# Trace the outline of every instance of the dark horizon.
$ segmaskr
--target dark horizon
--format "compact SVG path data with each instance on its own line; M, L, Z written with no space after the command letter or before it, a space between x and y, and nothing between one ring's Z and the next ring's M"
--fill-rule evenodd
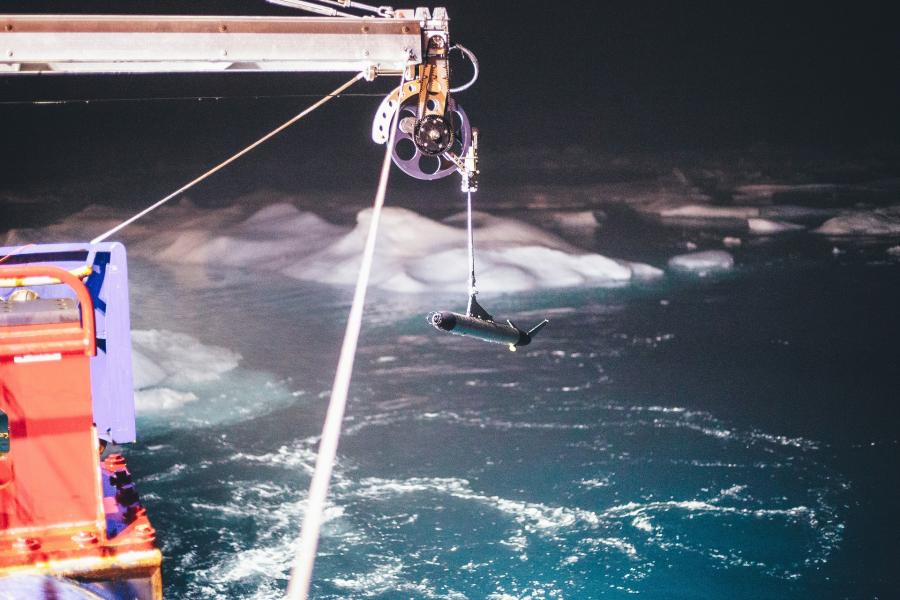
M900 126L900 81L894 74L900 43L890 20L873 7L823 7L698 4L657 6L652 3L574 4L527 11L521 2L442 1L451 15L451 37L475 51L481 62L481 78L474 88L457 97L483 135L485 169L498 183L521 156L540 156L573 146L587 153L696 153L709 155L761 146L850 157L886 156L896 167ZM56 77L0 77L0 112L7 127L0 153L7 189L29 189L36 181L63 184L109 176L131 178L139 185L162 176L173 181L216 162L294 114L315 98L247 98L256 95L322 94L347 77L343 74L319 75L230 74L193 76ZM341 183L370 184L368 164L376 164L381 150L370 141L368 131L378 97L343 98L236 167L243 178L267 180L277 186L329 186L328 177L337 172ZM139 2L90 0L79 2L6 2L5 12L260 14L300 15L305 13L260 2L228 0ZM58 98L126 98L216 95L231 99L124 102L38 106L8 102ZM382 80L354 91L383 93L391 83ZM468 65L460 63L457 80L468 78ZM553 175L533 174L552 183Z

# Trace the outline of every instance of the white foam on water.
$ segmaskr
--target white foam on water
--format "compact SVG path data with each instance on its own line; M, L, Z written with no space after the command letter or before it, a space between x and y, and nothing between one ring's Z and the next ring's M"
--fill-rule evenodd
M381 564L376 569L371 572L357 575L352 579L342 578L333 578L332 581L336 586L345 590L359 592L367 592L371 594L383 593L396 588L399 581L399 576L402 570L402 566L399 560L394 560L393 562Z
M637 558L638 554L636 547L632 544L619 538L611 537L603 537L601 538L589 537L582 540L582 544L590 547L599 548L610 548L621 552L631 558Z
M653 423L654 427L663 428L681 428L695 431L707 436L726 441L734 441L739 442L745 447L750 447L758 444L764 447L773 446L793 447L805 451L814 451L819 449L820 444L816 441L801 437L793 437L768 433L755 430L744 431L727 427L709 413L702 411L689 411L679 408L653 407L628 407L629 411L639 413L645 411L660 412L665 416L654 419ZM675 413L676 417L670 417L667 413Z
M272 452L260 454L254 454L243 452L234 453L232 460L239 462L248 462L266 465L274 465L294 470L299 469L311 475L313 471L317 454L315 448L319 440L318 436L296 441L289 445L283 445Z
M170 467L163 471L150 474L142 477L142 481L154 482L159 481L167 481L178 477L188 469L188 465L181 463L175 463Z
M782 509L775 508L769 509L751 509L717 505L711 500L692 499L692 500L646 502L644 503L630 502L608 508L603 513L604 517L618 516L635 518L644 516L648 513L656 513L674 510L680 510L689 513L705 513L737 515L747 517L800 517L810 514L810 509L804 506L799 506Z
M633 527L640 530L645 532L652 533L654 530L651 520L648 516L642 515L634 518L631 523Z
M452 411L440 411L438 412L426 412L417 414L414 419L424 421L437 421L484 429L492 429L504 431L513 430L587 430L597 428L600 424L592 423L569 423L514 421L483 416L479 413L466 413L462 414ZM560 391L573 391L574 387L567 390L564 386Z
M190 586L191 597L233 597L235 586L255 588L252 597L259 600L283 597L283 585L288 580L298 538L297 527L302 520L305 509L305 489L264 481L230 480L222 483L230 492L228 501L217 503L194 501L190 505L200 522L211 523L252 518L255 524L254 531L255 539L252 547L247 547L247 541L242 533L228 528L222 529L220 534L236 551L218 555L210 566L201 570L191 569L190 557L179 557L180 568L194 571ZM321 535L323 539L351 545L362 541L363 535L348 526L344 518L344 508L331 502L326 507ZM248 514L247 506L252 506L256 509Z
M600 520L595 512L582 509L548 505L481 494L474 491L467 480L456 478L412 478L403 480L374 478L367 478L360 481L354 495L380 500L385 500L401 495L416 493L434 493L483 504L507 515L527 532L532 534L539 533L552 536L560 530L576 526L592 528L599 526Z
M606 476L608 477L586 479L582 479L579 484L587 489L594 489L605 488L610 486L610 477Z

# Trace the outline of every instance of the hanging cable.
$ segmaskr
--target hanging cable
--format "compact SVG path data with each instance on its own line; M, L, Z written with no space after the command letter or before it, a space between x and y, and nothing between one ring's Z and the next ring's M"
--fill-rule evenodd
M312 2L305 0L265 0L270 3L293 8L327 16L357 17L355 15L322 6L320 4L326 4L343 8L353 8L359 10L375 13L380 16L386 18L392 17L394 13L394 9L389 6L374 6L349 0L316 0L316 2Z
M474 240L472 205L472 194L469 190L467 193L467 226L468 248L468 253L470 269L470 274L468 294L469 297L466 314L471 316L472 310L472 303L477 293L475 271Z
M389 6L375 6L350 0L316 0L319 2L336 6L353 8L359 10L375 13L382 17L388 18L393 16L394 12L393 8Z
M10 258L17 255L24 250L28 248L37 245L33 243L28 243L23 245L16 249L12 252L0 258L0 263L4 262Z
M354 17L355 15L339 11L316 4L312 2L301 0L267 0L269 3L288 7L326 16L333 17L337 16L344 17Z
M452 93L456 93L464 91L471 87L477 80L479 76L479 66L478 59L472 51L460 44L456 44L449 49L451 50L458 49L463 55L467 57L472 64L473 68L473 76L467 83L449 90Z
M335 90L250 145L191 181L147 208L91 240L91 244L102 242L110 236L174 198L254 149L329 101L366 75L361 72Z
M399 109L394 114L385 153L352 303L347 323L312 478L298 547L286 596L286 600L306 600L309 592L319 537L329 486L338 446L360 331L365 298L372 267L379 224L385 197L390 169L392 150L395 142Z
M220 96L165 96L90 98L45 99L41 100L0 100L0 106L14 105L43 106L56 106L76 104L132 103L141 102L214 102L273 99L285 99L321 97L321 94L305 93L293 93L291 94L252 94ZM362 93L341 93L341 97L374 97L381 98L385 97L385 92L364 92Z

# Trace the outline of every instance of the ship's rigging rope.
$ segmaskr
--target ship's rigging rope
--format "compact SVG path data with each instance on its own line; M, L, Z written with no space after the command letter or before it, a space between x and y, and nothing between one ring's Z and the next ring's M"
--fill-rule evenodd
M278 127L232 156L202 174L152 205L91 240L92 245L103 241L112 235L156 209L175 197L181 194L264 143L326 103L364 77L366 73L360 72L348 81Z
M374 6L349 0L317 0L314 2L307 0L267 0L269 3L298 9L304 11L331 17L356 17L356 15L321 6L321 4L325 4L347 8L352 8L367 12L372 12L383 18L390 18L394 13L394 9L389 6Z
M315 97L320 98L321 94L305 93L287 93L283 94L253 94L231 95L202 95L168 96L122 97L73 98L26 100L0 100L0 106L17 106L21 105L36 106L53 106L79 104L89 105L94 104L153 102L215 102L272 99L287 99ZM387 92L341 93L340 97L372 97L383 98Z
M386 192L392 159L391 155L395 140L399 110L393 116L368 230L367 236L331 394L321 437L302 527L298 550L293 563L291 577L286 596L287 600L306 600L309 590L328 490L336 455L361 326L364 305L373 262L378 229Z

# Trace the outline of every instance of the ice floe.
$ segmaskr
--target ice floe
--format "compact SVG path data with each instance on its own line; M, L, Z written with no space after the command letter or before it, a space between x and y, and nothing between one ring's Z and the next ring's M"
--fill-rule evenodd
M731 254L725 251L719 250L710 250L678 255L670 258L668 262L669 267L674 270L692 272L700 274L705 274L710 272L726 270L732 268L734 264L734 260Z
M837 236L853 236L857 235L874 236L882 236L900 235L900 205L868 210L857 210L831 218L813 232L819 234Z
M138 412L159 411L170 411L174 409L180 409L186 404L197 400L198 398L194 393L175 390L164 387L159 388L141 389L135 391L135 407Z
M599 227L599 222L594 211L589 210L587 211L563 212L563 211L551 213L549 219L552 225L561 230L566 231L571 231L583 233L587 233L592 232Z
M371 216L371 209L360 211L355 227L338 226L282 200L252 209L237 204L214 210L201 209L185 201L166 208L121 232L132 254L165 264L196 264L274 270L292 278L342 285L354 284ZM515 219L478 214L475 224L479 288L488 292L511 292L542 288L620 284L636 279L659 277L663 272L648 265L619 260L584 251L550 232ZM371 284L397 292L413 292L466 289L468 266L466 229L458 216L446 222L435 221L405 208L384 208ZM100 207L90 207L64 222L35 231L10 231L5 242L83 238L85 222L98 229L118 221ZM562 226L588 226L594 215L589 211L562 218Z
M796 194L800 193L809 194L829 194L847 187L828 183L816 184L783 184L768 183L764 184L749 184L737 186L734 191L735 198L743 201L750 200L771 200L776 196L780 194Z
M144 420L140 430L145 434L161 429L208 425L214 423L222 423L264 413L268 410L296 401L298 394L269 373L249 370L240 366L241 355L227 348L206 344L191 335L164 330L132 330L135 401L138 416Z
M767 235L778 234L787 232L803 230L804 226L788 222L759 218L750 218L748 221L748 228L751 233L762 235Z
M745 219L758 217L760 213L759 207L737 206L726 206L696 205L696 204L667 209L658 212L664 218L684 218L723 219Z
M241 358L240 354L226 348L201 344L199 340L187 334L176 332L157 330L132 330L134 382L135 389L157 386L164 383L174 385L205 382L219 379L222 374L236 368Z

